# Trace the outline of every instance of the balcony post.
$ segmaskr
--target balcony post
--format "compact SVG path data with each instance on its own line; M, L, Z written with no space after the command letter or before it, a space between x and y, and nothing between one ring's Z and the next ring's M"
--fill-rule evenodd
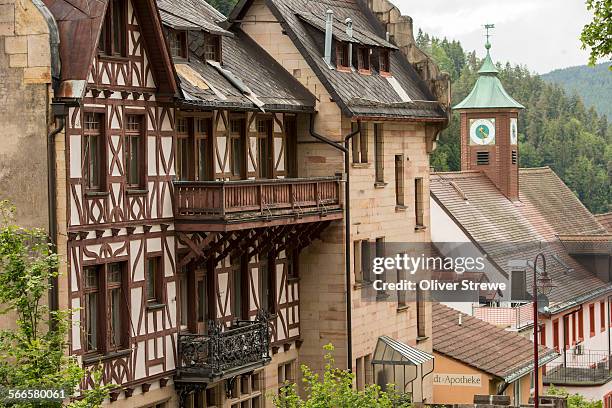
M221 195L220 199L221 209L221 217L224 218L225 218L225 214L226 204L225 199L226 201L226 187L225 183L224 183L221 188Z

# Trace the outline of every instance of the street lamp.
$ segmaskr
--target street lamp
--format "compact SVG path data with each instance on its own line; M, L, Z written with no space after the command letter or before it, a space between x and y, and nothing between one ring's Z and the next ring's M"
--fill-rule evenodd
M533 265L533 302L534 324L534 404L535 408L539 408L539 355L538 322L538 292L544 295L549 295L553 288L552 280L548 275L546 269L546 260L543 252L539 252L535 257ZM541 272L538 271L538 260L541 259L543 268Z

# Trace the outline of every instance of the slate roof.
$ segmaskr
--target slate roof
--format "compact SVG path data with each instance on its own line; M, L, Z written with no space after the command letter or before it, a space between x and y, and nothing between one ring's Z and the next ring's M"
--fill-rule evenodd
M420 103L405 103L389 80L375 72L371 75L365 75L354 72L341 72L329 68L324 60L324 32L320 29L327 10L332 10L334 18L334 32L337 38L344 39L344 21L350 17L353 23L353 32L366 44L379 43L382 47L386 42L384 29L371 11L357 0L266 0L266 4L280 22L282 27L346 116L389 118L409 118L427 120L445 120L445 113L422 81L413 67L399 50L390 50L390 70L394 78L411 100ZM243 10L247 10L252 0L242 0L230 14L229 20L240 20Z
M61 64L60 81L60 91L56 93L56 97L74 97L79 98L84 95L72 94L72 85L63 86L74 81L86 81L96 50L107 6L109 0L42 0L53 16L57 23L60 39L59 51ZM158 83L160 93L172 95L177 91L171 60L164 40L160 22L154 0L140 0L132 3L140 20L139 28L147 46L146 50ZM85 86L77 88L84 92Z
M314 96L286 71L256 43L237 27L227 31L220 26L226 18L203 0L157 0L164 25L180 27L180 22L185 21L198 27L189 32L189 46L192 57L188 60L176 58L175 64L183 95L182 104L209 108L215 107L252 110L306 112L313 112L315 103ZM204 51L204 32L220 33L222 42L222 65L205 61L203 57Z
M558 235L599 235L607 233L605 229L550 168L519 169L519 202L513 202L507 199L484 173L477 171L465 171L449 173L435 173L431 175L430 191L433 198L464 231L474 241L483 249L502 272L509 273L508 262L512 260L532 260L541 249L545 252L547 259L547 270L556 285L549 296L551 313L566 308L590 298L612 291L612 285L603 281L584 268L568 254L562 242L558 239ZM531 268L528 268L528 283L532 279Z
M433 314L433 335L433 351L459 361L509 382L513 381L528 373L533 368L533 342L517 333L505 330L477 318L468 315L436 302L432 304ZM553 350L540 346L539 351L539 366L543 365L557 357L557 353ZM459 316L461 316L461 326L459 322Z

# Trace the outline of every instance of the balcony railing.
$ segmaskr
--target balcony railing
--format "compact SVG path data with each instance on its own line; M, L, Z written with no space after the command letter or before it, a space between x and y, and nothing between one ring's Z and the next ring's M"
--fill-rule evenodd
M175 209L175 218L180 221L237 222L243 222L251 220L270 220L284 217L314 215L322 216L333 213L340 213L340 179L336 177L325 177L323 178L272 179L225 181L204 181L200 182L184 181L174 181L175 191L174 205Z
M265 365L271 360L269 353L270 339L270 333L267 319L263 315L259 315L256 321L239 321L228 329L224 330L221 324L214 321L209 322L208 334L178 334L178 358L177 376L180 381L206 382L214 381L244 373Z
M593 385L607 383L612 377L612 373L610 365L610 359L607 351L583 350L582 351L578 345L578 349L569 350L565 352L565 356L561 356L552 362L546 365L546 371L543 380L545 384L564 385Z
M475 307L473 310L473 316L492 324L497 326L515 329L520 329L529 326L533 324L533 303L527 303L523 305L512 307L491 307L487 306Z

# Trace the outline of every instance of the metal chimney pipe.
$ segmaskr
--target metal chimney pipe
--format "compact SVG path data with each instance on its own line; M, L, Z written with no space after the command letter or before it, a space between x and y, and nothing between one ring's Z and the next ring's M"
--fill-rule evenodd
M332 37L333 15L333 11L329 9L326 12L325 38L324 60L330 68L332 68L331 59Z
M346 33L349 38L352 39L353 35L352 23L352 19L348 18L345 20L346 28ZM348 63L349 67L353 68L353 60L352 62L353 54L352 49L353 45L351 41L349 41L348 46Z

